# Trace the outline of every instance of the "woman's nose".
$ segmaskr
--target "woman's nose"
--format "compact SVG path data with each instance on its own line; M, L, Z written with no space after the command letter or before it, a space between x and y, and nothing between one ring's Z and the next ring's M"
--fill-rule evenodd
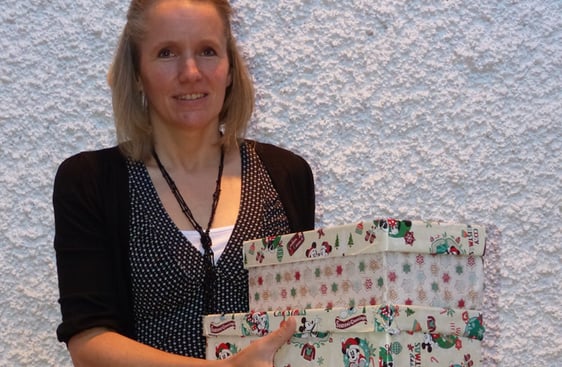
M190 81L197 80L201 77L201 73L197 62L195 58L189 57L182 61L180 68L180 80Z

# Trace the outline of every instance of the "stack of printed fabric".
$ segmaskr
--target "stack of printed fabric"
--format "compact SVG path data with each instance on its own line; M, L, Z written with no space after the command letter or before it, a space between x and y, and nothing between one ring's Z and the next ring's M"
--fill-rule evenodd
M254 340L277 328L287 316L296 316L299 322L299 330L276 355L275 367L300 366L474 366L481 365L481 342L484 332L481 310L484 284L483 259L485 244L485 229L481 226L387 219L376 219L357 223L249 241L244 244L245 265L249 271L250 301L251 312L243 314L209 315L203 321L208 342L207 359L225 358L237 352Z

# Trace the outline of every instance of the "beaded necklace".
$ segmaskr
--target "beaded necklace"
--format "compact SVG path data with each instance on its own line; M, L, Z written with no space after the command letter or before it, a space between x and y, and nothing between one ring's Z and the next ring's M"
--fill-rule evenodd
M203 230L202 226L197 222L190 209L178 189L175 183L161 162L155 150L152 150L152 154L162 174L179 205L182 211L197 232L199 233L204 251L204 255L206 268L204 285L205 289L204 295L205 297L205 313L212 312L213 297L212 294L212 285L216 279L214 256L212 248L212 241L210 235L210 229L214 219L219 200L220 194L221 181L224 167L224 148L221 146L220 160L215 190L213 194L213 199L209 221L206 230Z

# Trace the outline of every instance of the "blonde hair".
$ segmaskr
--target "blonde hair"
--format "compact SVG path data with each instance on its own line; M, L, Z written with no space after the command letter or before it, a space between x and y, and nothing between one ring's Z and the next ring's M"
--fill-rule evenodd
M145 17L146 11L160 0L132 0L127 15L127 21L119 40L114 59L108 74L108 81L112 91L112 100L117 138L118 143L125 154L136 160L145 160L150 156L152 148L152 129L144 97L138 85L139 71L139 46L147 31L145 27ZM254 89L250 75L232 34L231 25L232 8L227 0L185 0L190 1L210 3L214 6L222 19L224 26L232 83L226 90L224 103L219 114L219 120L223 127L222 143L227 150L232 147L237 145L239 140L244 137L254 106Z

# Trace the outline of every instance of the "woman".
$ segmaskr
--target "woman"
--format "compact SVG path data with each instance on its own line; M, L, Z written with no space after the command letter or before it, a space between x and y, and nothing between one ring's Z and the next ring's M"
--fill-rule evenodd
M231 8L226 0L132 0L125 28L109 75L119 146L94 152L83 152L66 160L59 168L54 184L55 244L63 320L57 331L59 340L66 342L75 366L196 366L210 364L244 366L269 366L275 350L294 332L294 321L227 361L205 362L191 357L204 358L205 341L202 335L202 315L226 312L244 312L248 310L247 272L243 269L241 244L244 240L310 229L314 226L314 183L309 165L299 156L277 147L242 139L253 107L253 90L248 73L236 47L230 25Z

